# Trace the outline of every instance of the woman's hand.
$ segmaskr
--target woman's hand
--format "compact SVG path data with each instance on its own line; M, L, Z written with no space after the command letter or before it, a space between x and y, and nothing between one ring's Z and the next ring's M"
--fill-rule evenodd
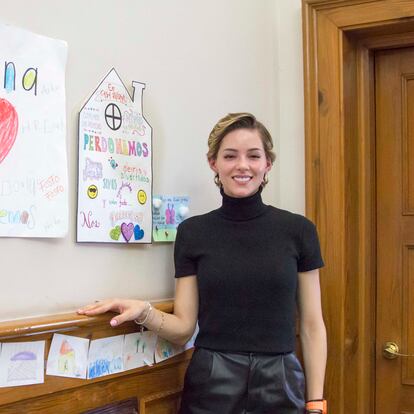
M119 313L116 317L112 318L110 322L111 326L117 326L125 322L134 320L140 317L146 307L145 302L139 300L121 299L105 299L78 309L77 313L83 315L92 316L111 311Z

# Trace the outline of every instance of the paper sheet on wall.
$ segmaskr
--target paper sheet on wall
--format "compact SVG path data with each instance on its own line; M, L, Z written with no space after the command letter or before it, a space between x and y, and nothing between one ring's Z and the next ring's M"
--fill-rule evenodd
M45 341L35 341L33 342L5 343L1 346L0 365L0 387L8 387L24 385L36 384L44 382L44 355Z
M90 345L88 359L88 367L87 378L91 379L124 371L123 370L123 349L124 335L114 336L90 341Z
M189 212L189 196L163 195L154 195L153 200L153 238L154 242L171 242L175 241L177 229L178 225L186 218Z
M1 59L0 110L0 236L19 237L63 237L68 231L68 191L66 141L65 85L65 68L67 52L67 46L65 42L38 35L22 29L0 24L0 55Z
M54 334L48 356L46 374L50 375L86 379L86 375L88 358L88 354L89 340L84 338L70 336L59 334Z
M147 243L151 243L152 217L151 201L152 197L152 150L151 146L152 130L142 113L142 96L145 83L132 82L134 92L131 96L116 71L112 69L98 86L81 110L79 118L78 214L77 219L77 242Z
M155 351L155 362L158 363L181 353L185 350L183 346L176 345L160 337L158 337L156 346Z
M196 328L192 336L188 342L184 345L184 349L187 350L193 348L199 331L199 327L197 322Z
M145 331L141 333L133 333L125 335L124 346L123 353L124 351L124 369L127 370L141 367L147 365L152 365L154 362L154 355L157 338L157 335L151 331Z

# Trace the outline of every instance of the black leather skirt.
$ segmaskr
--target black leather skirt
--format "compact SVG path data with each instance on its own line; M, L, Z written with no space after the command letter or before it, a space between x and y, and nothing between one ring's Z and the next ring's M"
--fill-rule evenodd
M234 353L213 351L203 348L196 348L185 375L184 386L179 414L301 414L305 413L304 388L305 382L302 368L299 361L294 353L273 355L250 353Z

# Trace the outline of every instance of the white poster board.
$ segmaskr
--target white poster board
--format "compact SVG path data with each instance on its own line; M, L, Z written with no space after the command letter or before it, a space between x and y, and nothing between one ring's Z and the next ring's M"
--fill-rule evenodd
M0 24L0 74L1 78L0 91L0 236L19 237L62 237L66 235L68 227L68 190L66 140L65 86L65 69L67 53L67 46L65 42L41 36L19 28Z
M147 243L151 243L152 221L151 201L152 197L152 130L142 114L142 95L145 84L132 81L133 92L131 96L116 71L112 69L95 90L81 110L79 118L79 152L77 238L77 242Z

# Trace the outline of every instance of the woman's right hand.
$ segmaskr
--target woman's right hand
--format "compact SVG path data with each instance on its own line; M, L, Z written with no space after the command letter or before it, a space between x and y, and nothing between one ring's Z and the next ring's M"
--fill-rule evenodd
M124 299L106 299L85 306L77 310L78 314L89 316L92 316L111 311L119 313L120 314L111 319L110 324L114 327L119 325L127 321L131 321L139 318L146 308L146 302L138 300Z

